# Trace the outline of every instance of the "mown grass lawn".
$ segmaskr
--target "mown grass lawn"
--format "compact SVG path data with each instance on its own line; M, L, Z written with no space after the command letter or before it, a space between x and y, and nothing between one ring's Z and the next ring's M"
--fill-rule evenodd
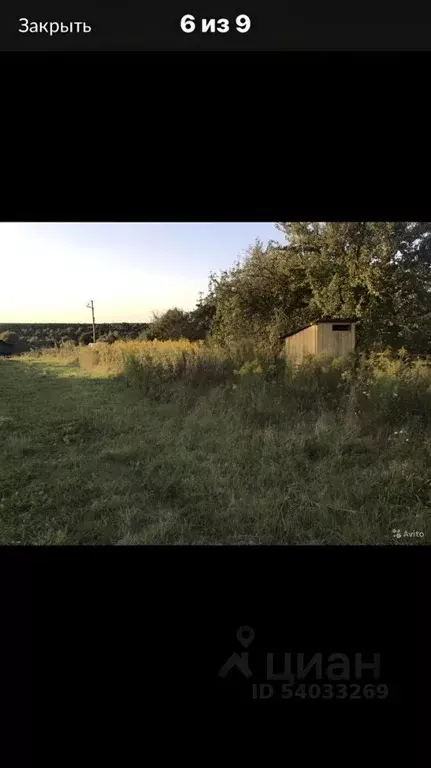
M109 376L83 370L78 363L66 364L52 360L0 359L0 543L7 544L133 544L148 543L395 544L392 529L423 531L425 536L407 543L426 543L430 513L430 473L431 439L428 431L386 428L356 430L339 415L328 411L297 415L281 397L265 394L265 401L240 387L217 386L195 391L178 390L178 397L159 402L128 385L123 376Z

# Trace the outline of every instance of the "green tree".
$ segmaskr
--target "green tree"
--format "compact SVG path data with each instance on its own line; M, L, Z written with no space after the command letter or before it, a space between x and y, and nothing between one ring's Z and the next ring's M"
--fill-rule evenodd
M211 291L205 298L202 292L199 296L195 309L190 312L188 316L188 337L191 341L204 339L211 334L212 323L216 312L216 306L214 297Z
M276 349L279 336L315 320L333 316L356 317L362 321L358 326L358 346L365 348L390 346L428 352L431 334L431 224L410 222L295 222L277 224L285 243L270 241L266 247L258 240L232 268L210 278L210 292L215 308L211 326L213 335L221 342L244 341L268 349Z
M290 249L301 255L312 292L310 308L314 317L335 316L356 316L361 319L358 329L359 346L369 347L404 346L417 350L423 346L431 328L429 318L431 310L431 227L430 223L408 222L358 222L328 223L302 222L278 224L279 229L285 234Z
M189 318L190 314L176 307L168 310L164 314L153 313L153 321L151 327L151 334L155 339L162 340L177 340L181 338L188 338L190 329Z
M266 247L258 240L247 251L243 262L237 261L233 268L222 272L220 276L211 275L210 284L215 303L215 312L212 324L212 331L215 338L223 342L240 341L275 350L279 344L279 337L281 333L290 331L312 319L310 314L309 303L312 295L304 266L299 255L290 249L272 241Z

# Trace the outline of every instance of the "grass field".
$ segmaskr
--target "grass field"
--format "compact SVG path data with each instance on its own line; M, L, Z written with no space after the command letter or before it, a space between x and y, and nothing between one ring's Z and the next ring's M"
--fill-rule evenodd
M427 543L431 504L431 433L429 423L431 399L431 368L425 364L381 357L363 365L356 374L342 361L306 363L296 372L276 361L244 359L187 343L120 342L91 348L70 348L0 360L0 542L4 544L275 544L350 544ZM422 532L422 537L394 539L393 529Z

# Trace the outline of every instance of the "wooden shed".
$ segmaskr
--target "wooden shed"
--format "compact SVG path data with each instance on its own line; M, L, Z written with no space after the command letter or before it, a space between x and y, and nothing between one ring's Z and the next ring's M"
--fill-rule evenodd
M0 340L0 355L9 355L13 353L14 349L14 345L8 343L2 340Z
M281 337L285 344L285 353L289 361L295 364L301 363L306 356L327 354L333 357L342 357L355 350L355 326L358 319L350 318L331 318L323 320L318 320L296 331Z

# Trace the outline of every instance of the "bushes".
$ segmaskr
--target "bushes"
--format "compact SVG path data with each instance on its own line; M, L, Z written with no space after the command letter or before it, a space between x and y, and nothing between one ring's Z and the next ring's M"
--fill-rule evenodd
M160 400L174 400L187 391L196 393L218 387L226 387L240 409L248 409L250 418L266 422L266 414L273 422L277 416L294 418L309 415L312 419L322 412L331 412L353 424L360 425L362 432L382 428L389 431L408 422L420 431L427 428L431 402L431 366L429 360L409 357L404 351L354 355L338 359L328 357L308 358L299 367L292 367L284 358L265 355L248 345L221 346L211 341L190 342L185 339L175 342L139 341L100 343L92 347L74 347L73 343L62 344L60 349L42 351L42 355L70 362L78 361L85 370L101 374L122 376L127 384L140 389L145 396Z
M362 356L356 382L355 394L357 414L365 425L383 425L392 426L410 421L420 428L428 427L431 404L431 367L429 361L407 357L402 349L399 355L388 354L371 355L368 359Z
M180 350L179 354L168 357L163 355L164 350L159 347L162 351L159 355L152 353L148 350L139 355L133 353L126 356L124 362L124 374L127 382L133 386L138 386L148 395L160 399L168 396L170 386L179 384L196 389L223 384L233 376L233 365L231 361L219 359L191 348Z
M79 360L79 349L73 341L68 341L58 344L60 345L51 348L45 347L41 347L40 343L35 343L29 352L26 352L22 355L23 359L27 358L31 359L36 358L40 358L45 359L50 362L57 362L63 364L76 364Z
M4 341L4 342L9 344L14 345L18 342L19 338L18 334L12 331L3 331L5 332L0 333L0 340Z
M93 339L93 334L90 332L84 332L79 335L79 343L82 345L88 345Z
M274 403L277 402L280 412L289 413L291 417L308 415L313 419L320 413L331 412L344 421L360 427L362 435L382 428L389 434L394 427L410 424L410 428L423 431L428 428L431 408L431 367L429 362L409 359L402 354L392 357L379 355L378 359L352 356L343 359L317 358L307 360L295 369L279 360L275 363L258 361L246 363L235 371L235 391L247 393L247 401L264 420L264 413L274 413Z

